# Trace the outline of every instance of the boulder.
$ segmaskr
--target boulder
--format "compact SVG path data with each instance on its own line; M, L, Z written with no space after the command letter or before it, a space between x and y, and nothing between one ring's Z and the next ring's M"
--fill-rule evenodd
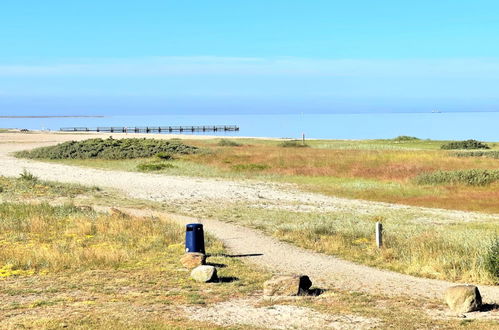
M207 282L216 281L217 279L217 274L216 269L214 266L208 265L202 265L195 268L191 271L191 278L199 282Z
M308 276L304 275L279 275L272 278L264 283L264 296L286 296L307 295L312 284L312 283Z
M473 285L456 285L448 288L445 292L445 301L453 312L460 313L465 313L474 311L479 310L482 304L482 299L479 291L477 287Z
M206 257L203 253L191 252L183 255L180 260L183 266L190 269L200 266L205 264Z

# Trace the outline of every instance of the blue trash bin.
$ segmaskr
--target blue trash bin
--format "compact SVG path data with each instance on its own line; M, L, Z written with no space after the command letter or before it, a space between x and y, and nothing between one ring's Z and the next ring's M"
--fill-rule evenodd
M198 223L186 224L186 235L185 244L186 252L196 252L205 253L203 225Z

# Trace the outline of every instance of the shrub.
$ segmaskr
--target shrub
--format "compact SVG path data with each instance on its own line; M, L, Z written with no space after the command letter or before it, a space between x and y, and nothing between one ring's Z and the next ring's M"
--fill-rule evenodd
M279 146L284 147L309 147L308 145L303 143L302 141L296 140L286 140L288 141L283 141L283 142L279 144Z
M151 139L140 139L136 138L124 139L115 139L109 138L107 139L92 139L81 141L72 141L66 142L53 146L34 149L30 151L26 151L18 152L15 156L27 158L60 159L88 159L92 158L109 159L126 159L152 157L159 153L182 154L192 154L198 151L198 147L186 145L179 141L174 141Z
M420 140L419 138L411 136L399 136L393 139L395 141L409 141Z
M222 139L218 142L218 146L226 146L235 147L243 145L235 141L226 139Z
M168 168L172 168L176 167L172 164L168 163L142 163L137 166L137 169L141 171L157 171Z
M36 182L38 181L38 177L37 177L25 169L23 169L23 171L19 176L20 179L25 181Z
M488 145L478 141L470 139L470 140L461 141L457 141L451 142L447 144L441 145L441 149L451 150L449 149L491 149Z
M259 171L264 170L269 168L269 166L264 164L259 164L252 163L248 164L241 164L233 165L232 168L233 170L240 171Z
M156 157L162 160L174 160L175 158L173 154L168 152L161 152L157 154L156 153Z
M499 238L497 235L491 242L485 254L484 259L484 266L487 272L489 272L496 281L496 283L499 283Z
M420 174L415 179L415 183L420 184L434 185L443 184L464 184L476 186L482 186L487 185L499 180L499 170L492 170L473 169L469 170L447 171L438 171Z
M452 155L454 156L459 157L485 157L490 158L499 159L499 151L470 151L466 152L456 152Z

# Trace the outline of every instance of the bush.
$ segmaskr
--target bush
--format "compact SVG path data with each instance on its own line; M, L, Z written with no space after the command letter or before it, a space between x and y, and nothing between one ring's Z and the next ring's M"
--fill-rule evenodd
M226 146L235 147L243 145L235 141L226 139L222 139L218 142L218 146Z
M297 140L286 140L288 141L283 141L283 142L279 144L279 146L284 147L309 147L309 146L305 144L301 141Z
M449 149L489 149L491 148L487 145L483 143L476 140L470 140L461 141L457 141L451 142L447 144L441 145L441 149L451 150Z
M162 160L174 160L175 158L173 154L168 152L161 152L157 154L156 153L156 157Z
M264 170L269 168L269 166L264 164L259 164L251 163L249 164L240 164L232 166L232 169L238 171L259 171Z
M395 141L409 141L420 140L419 138L411 136L399 136L393 139Z
M30 151L17 152L16 156L25 158L60 159L88 159L92 158L107 159L126 159L152 157L160 153L181 154L192 154L198 151L198 147L186 145L179 141L174 141L151 139L140 139L136 138L124 139L115 139L110 138L106 139L92 139L81 141L72 141L66 142L53 146L34 149Z
M487 272L489 272L496 281L496 283L499 283L499 237L495 237L491 242L484 257L484 266Z
M137 169L141 171L157 171L168 168L172 168L176 167L172 164L168 163L142 163L137 166Z
M499 159L499 151L470 151L468 152L457 152L453 154L453 156L460 157L485 157L490 158Z
M499 180L499 170L492 170L473 169L469 170L447 171L437 171L429 173L424 173L419 175L414 179L417 184L435 185L442 184L463 184L477 186L482 186L487 185Z

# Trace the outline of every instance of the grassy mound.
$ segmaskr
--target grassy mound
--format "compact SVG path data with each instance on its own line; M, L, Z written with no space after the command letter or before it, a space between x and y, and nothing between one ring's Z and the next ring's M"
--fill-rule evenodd
M441 149L449 150L454 149L490 149L490 147L486 144L479 141L470 139L471 140L460 141L456 141L445 144L441 146Z
M106 139L92 139L81 141L71 141L62 143L54 146L38 148L30 151L17 152L16 156L24 158L41 159L89 159L93 158L106 159L127 159L151 157L160 153L177 154L191 154L198 151L198 147L186 145L179 141L175 141L151 139L140 139L136 138L124 139L115 139L110 138Z
M483 186L499 181L499 170L470 169L472 170L444 171L437 171L429 173L424 173L419 175L414 179L417 184L429 185L448 184L463 184L475 186Z

